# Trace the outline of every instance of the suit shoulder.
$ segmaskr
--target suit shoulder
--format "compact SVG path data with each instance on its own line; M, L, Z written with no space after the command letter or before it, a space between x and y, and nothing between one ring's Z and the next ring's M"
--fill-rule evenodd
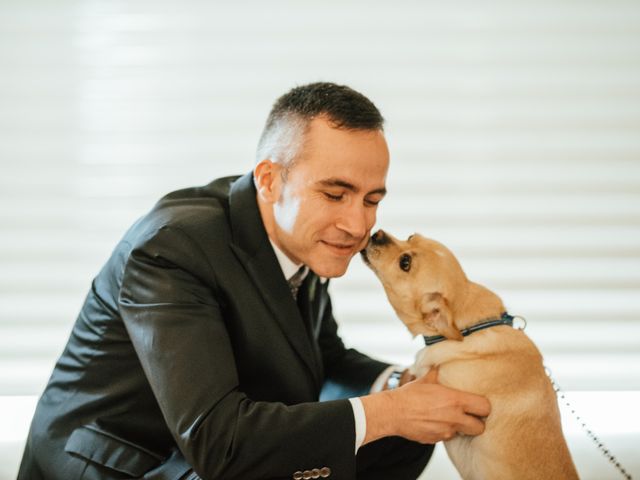
M159 200L155 207L156 208L187 202L213 200L227 202L231 186L240 176L228 176L216 179L206 185L186 188L174 191L166 195Z
M149 214L152 217L158 216L168 224L173 226L186 228L191 224L203 221L210 222L226 218L229 208L229 192L232 184L238 177L234 176L217 179L207 185L182 189L169 193L158 201Z
M231 186L238 176L230 176L217 179L206 185L181 189L170 193L161 198L148 213L138 220L126 235L135 242L143 237L153 236L159 229L167 227L179 229L194 239L214 236L223 238L229 229L229 204L228 199Z

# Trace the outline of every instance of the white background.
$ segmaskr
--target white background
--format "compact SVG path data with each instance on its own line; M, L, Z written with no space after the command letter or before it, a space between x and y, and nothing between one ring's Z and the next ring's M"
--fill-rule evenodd
M378 225L402 237L416 231L442 241L457 254L470 277L499 293L512 313L526 316L531 334L560 384L575 396L577 409L588 413L596 431L633 473L640 474L640 421L636 408L640 383L640 2L620 1L352 2L275 2L117 1L48 2L0 0L0 403L0 479L13 477L33 406L61 350L92 279L125 229L167 191L208 182L217 176L243 173L252 168L255 148L264 120L275 98L295 85L321 80L345 83L369 96L383 112L392 158L387 198L381 206ZM409 363L418 347L395 318L374 276L355 259L347 276L332 283L336 315L346 340L364 351L393 362ZM565 414L570 443L583 478L616 478L615 473ZM457 478L441 454L429 478Z

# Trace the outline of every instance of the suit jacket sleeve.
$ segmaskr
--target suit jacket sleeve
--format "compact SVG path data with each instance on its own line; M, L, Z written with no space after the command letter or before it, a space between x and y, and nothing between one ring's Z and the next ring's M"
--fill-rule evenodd
M215 277L198 245L179 228L164 226L151 233L133 249L125 266L119 301L120 312L144 371L167 424L185 458L203 479L291 478L293 472L310 466L329 466L333 473L331 478L355 478L355 460L353 453L355 430L351 406L347 400L291 405L275 402L253 401L240 391L233 351L214 285L208 280ZM331 365L349 353L339 352L334 339L327 358Z

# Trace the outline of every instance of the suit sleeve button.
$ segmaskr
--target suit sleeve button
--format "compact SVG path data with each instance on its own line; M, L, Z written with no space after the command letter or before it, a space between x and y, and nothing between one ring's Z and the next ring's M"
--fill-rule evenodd
M311 471L309 470L305 470L303 473L303 480L311 480L312 476Z
M302 480L303 478L303 472L301 471L296 471L293 475L293 480Z
M331 474L331 469L328 467L324 467L320 469L320 477L325 478L329 477Z

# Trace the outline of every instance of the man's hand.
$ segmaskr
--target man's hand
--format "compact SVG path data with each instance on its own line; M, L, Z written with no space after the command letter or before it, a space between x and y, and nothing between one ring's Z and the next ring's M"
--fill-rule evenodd
M437 384L438 369L431 369L427 374L394 390L388 390L367 396L361 397L367 421L367 429L363 445L385 436L397 435L422 443L434 443L452 438L457 432L467 435L478 435L484 431L484 422L479 418L488 416L491 409L489 402L485 397L448 388Z

